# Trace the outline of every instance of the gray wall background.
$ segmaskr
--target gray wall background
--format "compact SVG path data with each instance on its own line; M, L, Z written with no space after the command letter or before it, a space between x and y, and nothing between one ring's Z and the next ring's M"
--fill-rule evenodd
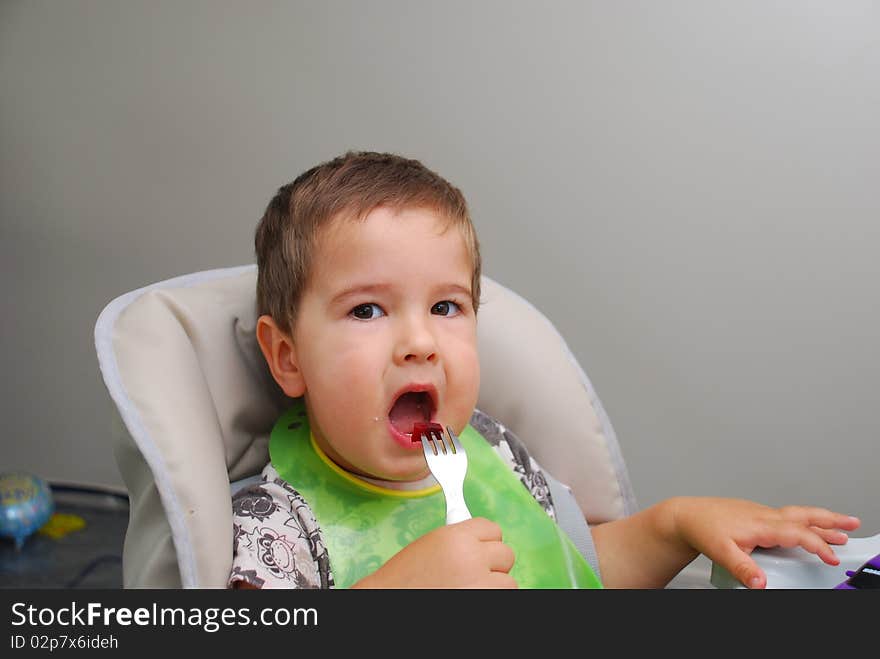
M614 424L642 506L679 493L744 496L770 504L815 503L862 516L862 536L880 532L878 382L880 202L880 3L850 0L838 2L501 2L201 2L4 0L0 5L0 196L3 329L1 470L26 469L52 480L122 485L108 447L110 407L97 367L92 332L99 311L115 296L151 282L192 271L253 262L252 229L273 192L304 169L348 149L392 150L422 160L464 189L483 244L486 273L529 298L554 321L591 378Z

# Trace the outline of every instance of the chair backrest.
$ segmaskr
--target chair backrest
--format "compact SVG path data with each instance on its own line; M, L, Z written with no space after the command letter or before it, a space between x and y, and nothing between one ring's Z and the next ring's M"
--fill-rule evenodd
M268 435L277 417L290 402L271 378L256 342L255 265L192 273L134 290L111 301L100 314L95 327L96 350L102 375L120 421L114 437L114 454L131 499L130 518L124 549L123 570L125 587L224 587L231 566L232 538L231 485L259 473L268 460ZM482 386L477 407L499 420L524 441L535 458L550 473L570 487L590 524L619 518L636 511L636 502L614 431L591 384L553 324L524 298L484 276L478 330Z

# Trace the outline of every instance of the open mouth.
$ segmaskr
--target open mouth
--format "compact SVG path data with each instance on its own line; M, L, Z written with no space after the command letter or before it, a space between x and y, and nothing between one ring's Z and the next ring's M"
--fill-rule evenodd
M389 412L389 420L394 429L402 434L411 435L414 423L426 423L431 421L435 411L435 404L430 392L426 391L410 391L404 393L397 398Z

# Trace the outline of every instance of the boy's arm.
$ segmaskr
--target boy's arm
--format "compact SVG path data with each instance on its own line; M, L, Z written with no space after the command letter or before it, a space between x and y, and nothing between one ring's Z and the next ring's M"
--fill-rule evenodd
M266 468L261 481L239 490L233 497L233 560L227 587L237 589L273 587L292 588L331 588L332 581L327 560L322 560L326 553L313 515L299 494ZM273 559L277 550L289 558L280 565Z
M835 565L840 563L829 544L844 544L849 537L842 530L850 531L859 527L860 520L822 508L802 506L773 508L742 499L702 497L674 497L629 517L592 527L604 584L609 587L663 587L700 552L724 567L749 588L764 588L767 577L750 556L755 547L798 546L818 555L825 563Z
M610 588L662 588L682 569L697 556L697 551L677 539L671 512L672 501L667 500L624 518L599 524L592 527L592 533L604 586Z
M473 518L454 524L440 527L424 535L402 549L375 572L354 584L352 588L516 588L516 581L508 574L514 563L513 550L502 542L500 526L484 518Z

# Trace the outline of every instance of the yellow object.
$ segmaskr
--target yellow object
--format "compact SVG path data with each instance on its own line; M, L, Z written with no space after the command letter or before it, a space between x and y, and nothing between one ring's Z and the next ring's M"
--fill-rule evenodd
M63 537L70 533L81 529L86 526L85 520L77 515L57 513L52 515L45 525L40 528L38 532L54 539L58 539Z

